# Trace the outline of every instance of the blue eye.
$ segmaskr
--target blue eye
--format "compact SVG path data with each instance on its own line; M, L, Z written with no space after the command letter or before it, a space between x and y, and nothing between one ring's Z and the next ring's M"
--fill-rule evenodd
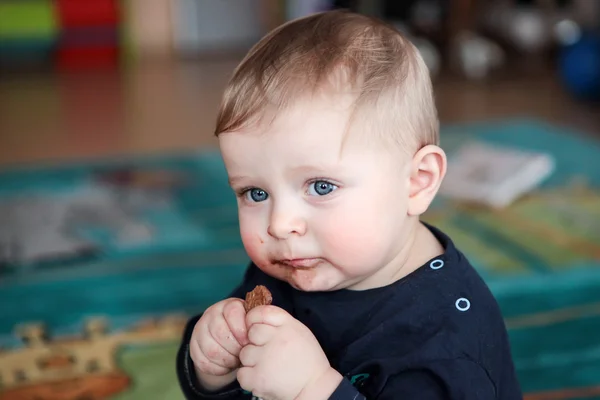
M337 189L337 186L329 182L320 180L321 181L316 181L312 183L309 187L309 195L314 196L324 196L328 194Z
M260 202L264 201L268 198L268 194L264 190L256 188L248 190L245 194L247 198L248 199L254 202Z

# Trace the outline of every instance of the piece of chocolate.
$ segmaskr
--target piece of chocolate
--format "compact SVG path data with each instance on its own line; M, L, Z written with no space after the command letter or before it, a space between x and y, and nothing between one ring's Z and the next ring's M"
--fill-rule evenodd
M245 304L245 308L247 313L254 308L259 306L266 305L271 305L272 301L272 295L270 291L264 286L258 285L250 292L246 293Z

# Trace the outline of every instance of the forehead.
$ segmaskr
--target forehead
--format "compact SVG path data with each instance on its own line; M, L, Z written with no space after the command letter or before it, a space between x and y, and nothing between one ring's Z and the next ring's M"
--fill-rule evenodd
M255 162L259 156L262 163L267 163L272 159L280 158L285 159L288 163L333 162L339 161L352 150L345 142L349 128L349 122L352 110L352 100L347 96L339 96L329 98L315 97L299 101L276 117L270 124L257 125L240 131L224 133L219 136L220 146L227 166L247 162Z

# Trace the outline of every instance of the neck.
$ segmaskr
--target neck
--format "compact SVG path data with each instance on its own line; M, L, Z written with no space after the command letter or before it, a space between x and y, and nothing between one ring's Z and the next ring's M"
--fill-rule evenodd
M416 219L411 234L411 239L408 248L404 249L405 256L402 263L399 264L392 278L392 283L410 274L430 260L444 253L444 249L442 245L426 226Z
M368 279L355 286L355 290L362 290L385 286L393 283L412 273L431 259L444 253L443 247L431 232L415 216L407 225L403 247L399 249L396 256L383 268Z

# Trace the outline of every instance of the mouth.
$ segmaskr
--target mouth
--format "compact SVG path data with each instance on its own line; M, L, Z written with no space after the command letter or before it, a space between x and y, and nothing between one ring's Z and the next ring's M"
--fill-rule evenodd
M316 267L322 260L318 258L298 258L296 259L290 259L278 260L277 263L282 265L291 267L299 269L308 269Z

